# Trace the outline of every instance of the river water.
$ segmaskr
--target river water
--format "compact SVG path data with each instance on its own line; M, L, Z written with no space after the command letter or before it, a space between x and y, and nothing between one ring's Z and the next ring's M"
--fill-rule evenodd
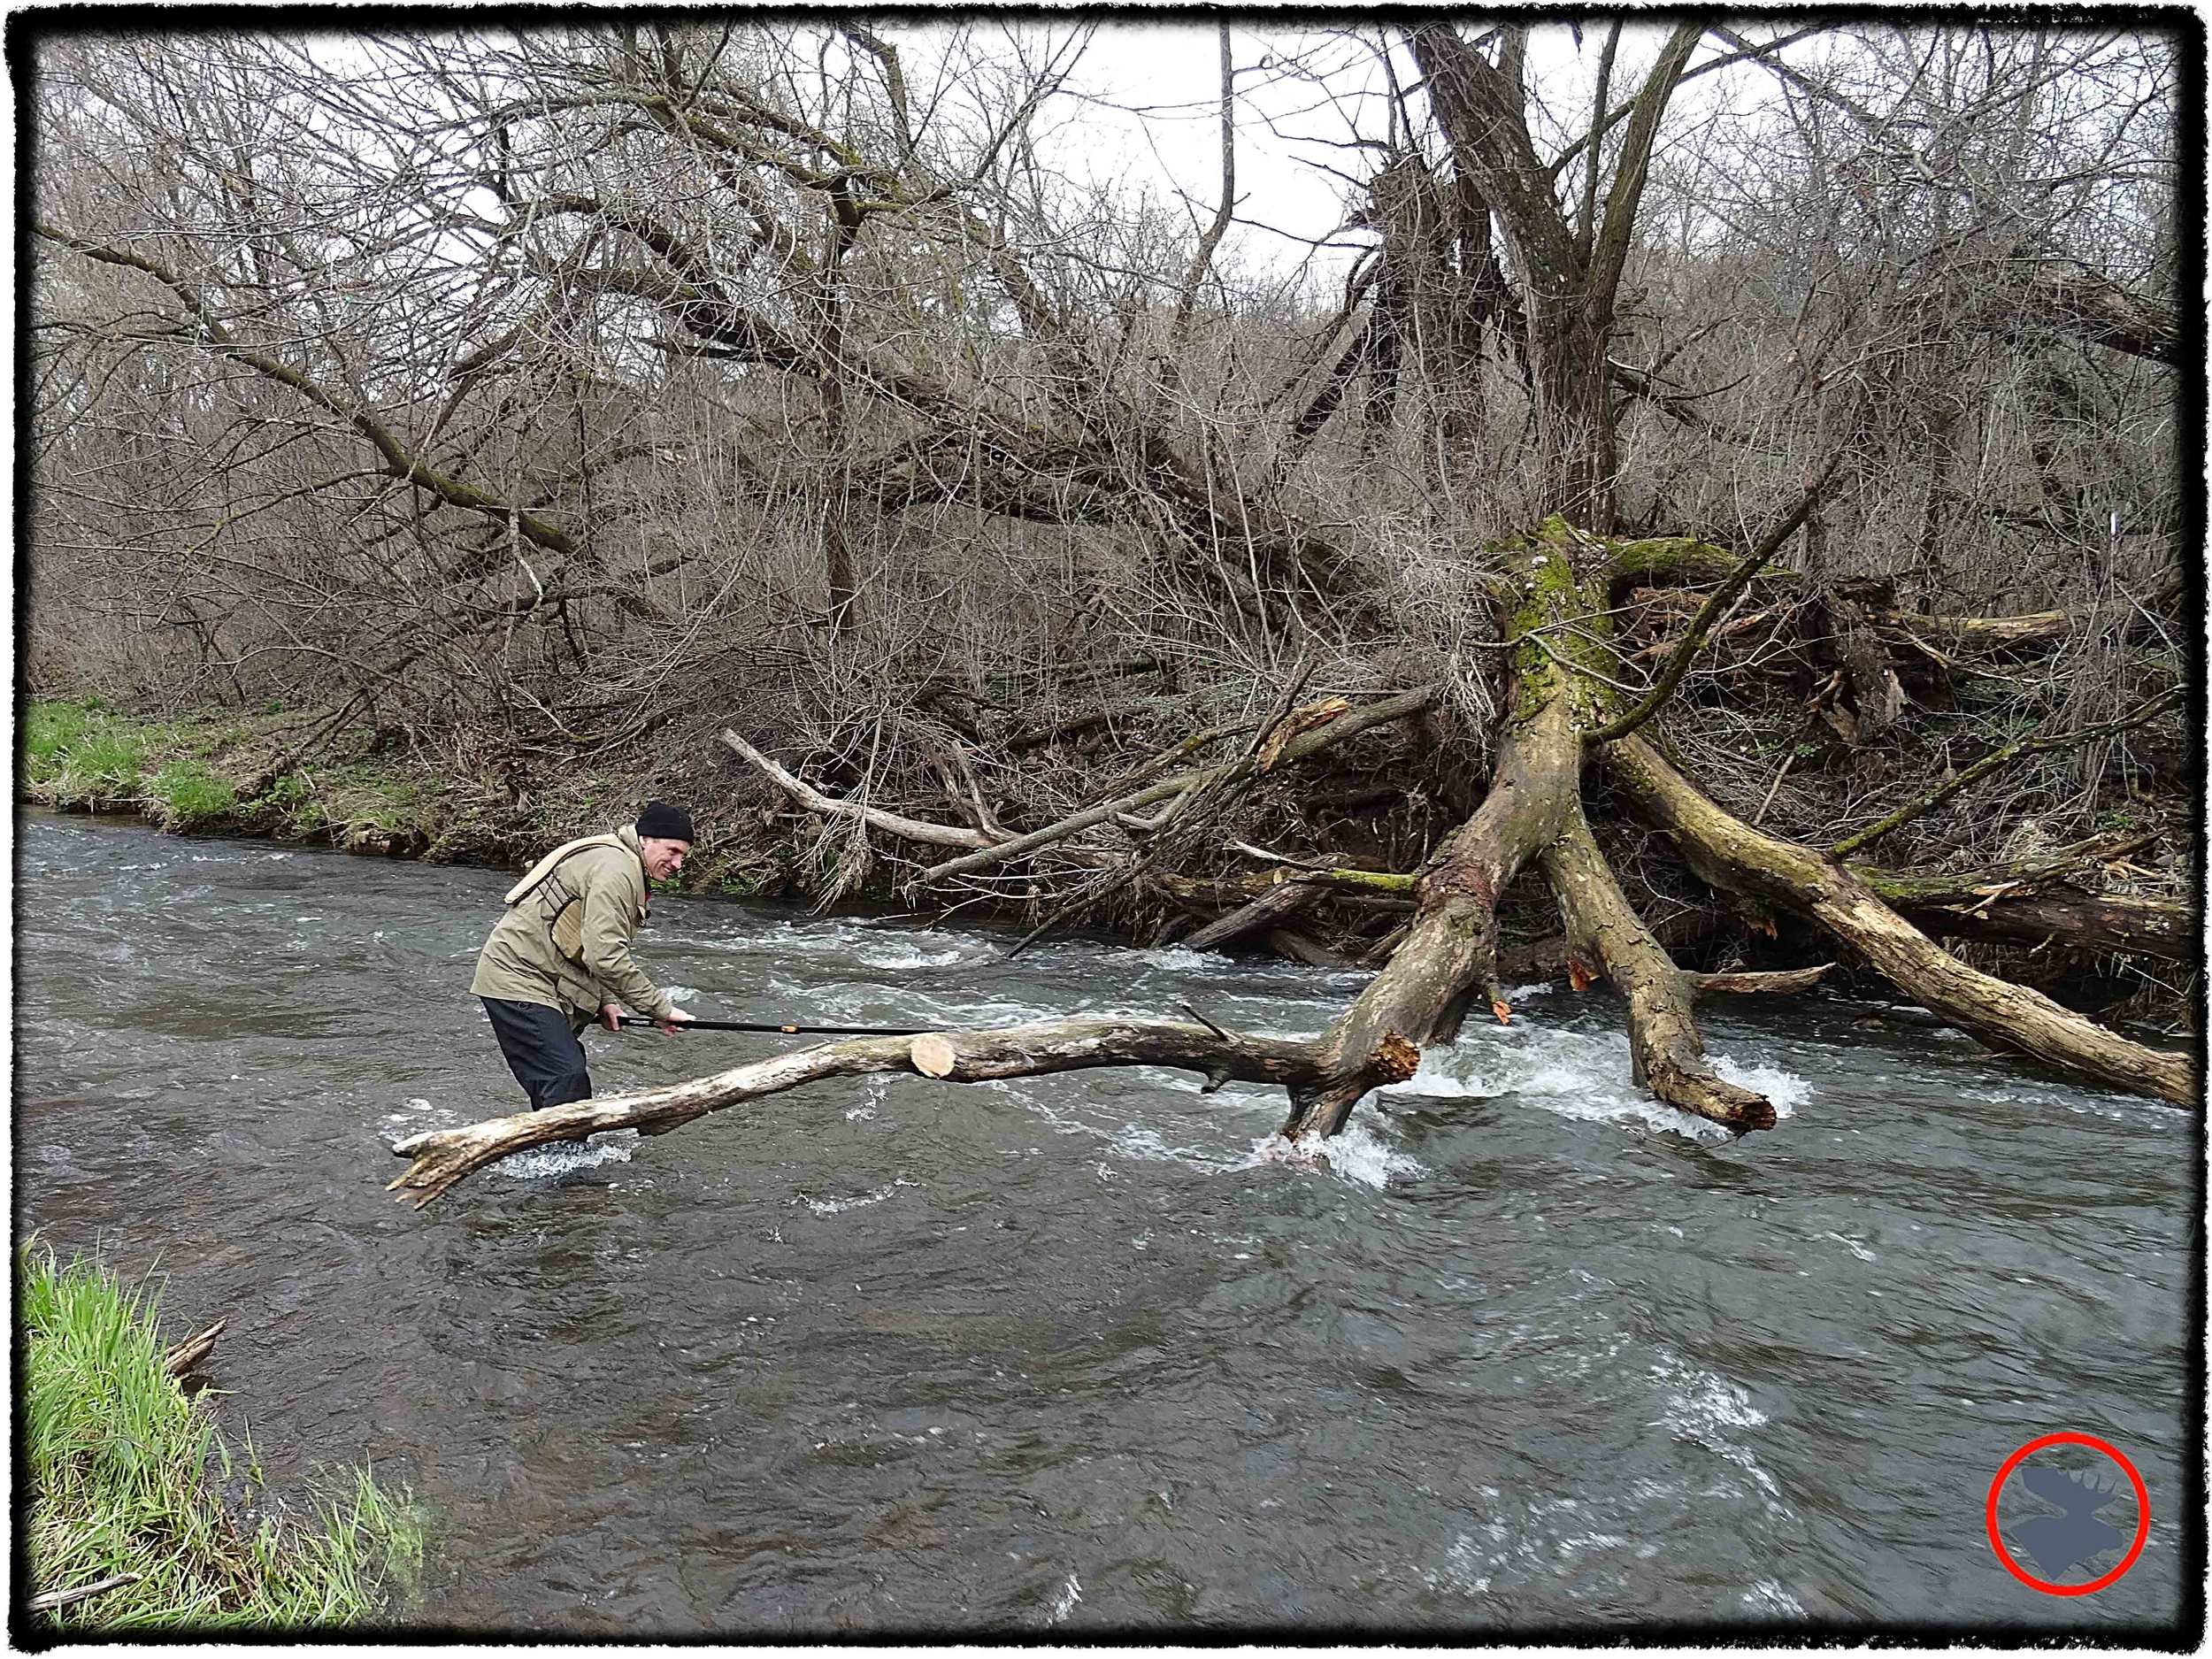
M157 834L139 826L26 812L16 821L15 1225L164 1279L171 1326L231 1317L211 1367L227 1428L249 1427L275 1488L361 1458L426 1505L434 1532L412 1620L453 1631L621 1635L1271 1631L1289 1636L1705 1626L2141 1632L2198 1617L2198 1134L2191 1114L2051 1082L1904 1015L1827 997L1709 1010L1710 1044L1787 1113L1777 1131L1735 1142L1637 1094L1617 1011L1603 993L1526 987L1512 1028L1484 1025L1357 1114L1327 1173L1264 1160L1279 1095L1144 1069L964 1087L913 1078L831 1080L660 1137L544 1150L478 1174L423 1213L394 1202L392 1139L519 1106L467 979L508 875ZM1187 1000L1217 1020L1286 1034L1318 1032L1362 976L1167 950L1047 944L1004 963L1005 937L662 897L638 953L701 1016L976 1025L1079 1010L1170 1016ZM2095 1595L2041 1595L2004 1571L1983 1532L1989 1484L2016 1448L2055 1430L2107 1439L2142 1472L2153 1519L2134 1569ZM601 1092L718 1070L789 1039L601 1033L588 1041Z

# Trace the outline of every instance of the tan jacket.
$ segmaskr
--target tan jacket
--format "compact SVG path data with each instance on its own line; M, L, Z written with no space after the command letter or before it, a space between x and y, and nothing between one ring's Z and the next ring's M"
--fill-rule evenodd
M630 941L648 914L648 883L635 829L625 826L610 836L569 843L549 856L549 869L532 886L527 876L509 894L510 907L481 948L471 988L473 994L557 1008L579 1028L595 1018L603 1003L621 1002L634 1011L664 1018L675 1005L638 967L630 952Z

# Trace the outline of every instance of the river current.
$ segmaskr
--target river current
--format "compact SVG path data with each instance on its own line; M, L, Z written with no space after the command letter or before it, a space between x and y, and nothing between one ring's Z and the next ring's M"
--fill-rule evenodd
M963 1087L909 1077L833 1080L729 1110L664 1137L537 1151L476 1175L422 1213L394 1202L392 1140L520 1107L467 980L509 875L353 858L27 811L16 819L13 1177L16 1231L159 1279L173 1333L230 1316L209 1370L227 1432L249 1428L275 1491L348 1462L414 1490L433 1525L424 1582L403 1617L449 1631L615 1637L1246 1632L1289 1638L1701 1627L2143 1632L2199 1612L2200 1133L2192 1113L2055 1082L1901 1010L1823 995L1706 1009L1708 1043L1786 1113L1776 1131L1734 1141L1632 1088L1619 1011L1603 989L1520 987L1510 1028L1484 1023L1358 1111L1325 1173L1261 1156L1284 1108L1276 1091L1138 1069ZM1255 1032L1317 1033L1364 976L1184 951L1050 942L1004 961L1010 936L662 896L637 954L699 1016L906 1025L992 1024L1079 1011L1178 1018L1179 1002ZM2152 1521L2133 1569L2094 1595L2043 1595L2004 1570L1984 1532L1992 1477L2025 1441L2063 1430L2108 1440L2142 1473ZM586 1040L601 1093L716 1071L793 1039L600 1032Z

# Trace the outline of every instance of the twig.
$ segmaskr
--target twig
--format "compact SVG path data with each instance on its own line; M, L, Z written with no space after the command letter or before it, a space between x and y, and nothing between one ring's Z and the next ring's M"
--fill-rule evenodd
M81 1601L110 1590L137 1582L144 1576L137 1572L122 1572L88 1585L42 1593L28 1599L27 1607L30 1611L48 1611Z
M1759 807L1749 821L1755 828L1760 824L1772 803L1785 778L1791 768L1796 757L1794 749L1786 755Z
M1789 512L1771 529L1756 548L1710 593L1648 694L1635 708L1604 726L1582 733L1586 748L1617 740L1631 733L1657 713L1676 690L1713 623L1803 522L1842 460L1845 451L1839 448L1807 487Z
M2050 736L2020 740L1998 749L1870 826L1836 843L1830 850L1831 857L1845 858L1932 810L1953 795L2015 761L2031 755L2073 747L2143 725L2178 705L2182 693L2170 687L2118 719Z

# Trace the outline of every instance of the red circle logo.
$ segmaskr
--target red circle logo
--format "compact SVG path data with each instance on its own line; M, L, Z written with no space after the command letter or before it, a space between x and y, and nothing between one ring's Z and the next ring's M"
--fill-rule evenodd
M2021 1582L2043 1594L2062 1596L2091 1594L2116 1582L2131 1570L2145 1548L2151 1522L2147 1485L2131 1462L2108 1441L2080 1432L2060 1432L2042 1436L2022 1446L2001 1466L1990 1485L1985 1502L1985 1526L1991 1548L2008 1571ZM2119 1563L2097 1578L2079 1584L2056 1584L2028 1571L2014 1559L2000 1532L1998 1512L2000 1497L2010 1478L2032 1455L2050 1447L2063 1444L2079 1445L2101 1453L2125 1473L2132 1487L2138 1510L2134 1538ZM2046 1518L2054 1531L2068 1525L2102 1526L2092 1517L2094 1508L2109 1497L2085 1487L2088 1497L2070 1502L2065 1493L2044 1493L2070 1511L2064 1520ZM2062 1471L2050 1471L2055 1480L2079 1485ZM2089 1548L2081 1558L2104 1553L2104 1548Z

